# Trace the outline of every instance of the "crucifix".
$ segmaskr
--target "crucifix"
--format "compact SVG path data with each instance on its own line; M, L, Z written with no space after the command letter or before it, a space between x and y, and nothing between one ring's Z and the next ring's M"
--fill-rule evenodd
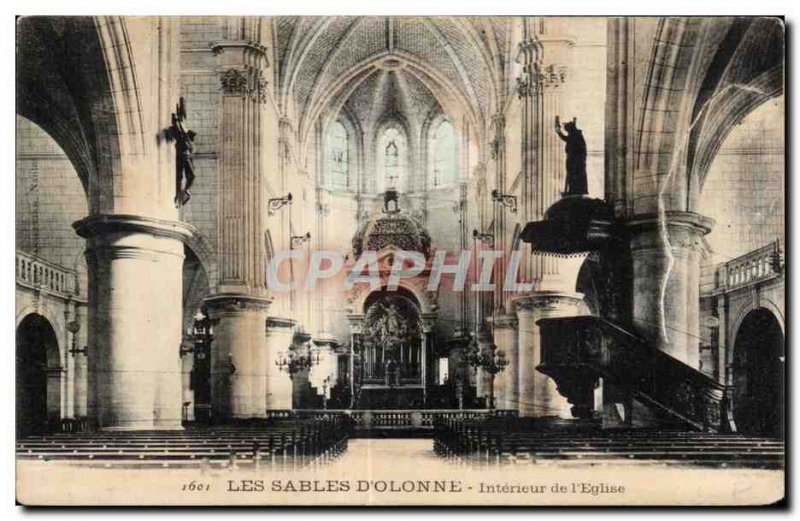
M174 198L176 208L187 203L191 197L189 190L192 185L195 178L193 160L195 131L190 130L186 130L184 126L184 122L186 118L186 112L184 98L181 97L176 107L176 112L172 113L172 125L169 130L170 137L175 140L176 156L176 172L175 177L176 183L175 200Z

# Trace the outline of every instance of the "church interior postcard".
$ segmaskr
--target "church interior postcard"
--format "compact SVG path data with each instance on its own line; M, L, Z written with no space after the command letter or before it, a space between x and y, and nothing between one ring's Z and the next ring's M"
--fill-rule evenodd
M29 16L16 19L15 157L16 499L22 505L775 505L785 497L785 32L783 17L293 16Z

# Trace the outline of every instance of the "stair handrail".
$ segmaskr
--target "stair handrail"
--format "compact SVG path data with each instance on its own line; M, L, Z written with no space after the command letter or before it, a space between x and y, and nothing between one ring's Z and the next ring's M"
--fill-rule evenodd
M641 337L606 319L594 316L579 316L542 319L537 322L543 334L542 367L548 375L553 372L553 367L580 367L611 383L629 390L635 398L698 430L724 432L732 430L730 410L730 389L716 380L662 351ZM552 339L560 339L558 348L550 348Z

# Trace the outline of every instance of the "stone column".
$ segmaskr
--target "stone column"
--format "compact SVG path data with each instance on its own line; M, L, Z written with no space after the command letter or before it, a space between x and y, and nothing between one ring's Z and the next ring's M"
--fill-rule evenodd
M499 315L489 319L492 325L495 342L499 350L504 352L509 363L503 372L499 373L495 382L497 409L517 409L519 400L519 377L518 322L517 316L511 315Z
M103 215L86 218L73 224L78 234L87 239L86 257L89 270L90 308L88 354L92 377L90 381L93 410L99 428L115 430L162 429L181 429L181 369L178 349L181 341L183 240L191 234L191 228L181 223L125 215Z
M497 113L492 116L491 123L493 138L490 144L490 149L495 172L494 187L499 193L506 193L506 148L505 129L506 119L504 113ZM493 201L492 208L493 236L493 248L505 254L508 250L506 246L506 213L508 209L497 201ZM494 287L492 311L503 308L504 301L503 296L507 259L504 257L495 262L494 269Z
M475 370L476 386L476 396L485 398L486 408L490 407L490 397L491 375L486 371L480 367ZM483 324L477 335L477 348L479 353L488 352L493 342L492 334Z
M423 313L421 317L422 323L422 340L420 360L421 366L421 378L423 386L423 403L427 403L427 398L428 388L434 385L437 375L432 371L428 371L429 367L434 367L434 358L431 356L433 351L433 334L436 321L436 313Z
M269 356L267 343L266 320L271 301L267 299L265 252L266 188L263 184L263 105L266 101L266 48L258 43L261 38L260 21L232 17L225 24L226 39L212 44L213 52L217 55L221 95L220 99L219 211L219 284L212 296L206 299L210 317L215 322L215 337L211 347L212 409L216 423L230 419L266 417L268 366L273 363Z
M518 297L513 300L519 325L518 339L519 383L519 403L518 408L520 416L531 417L556 417L571 418L570 406L566 399L559 394L554 381L536 369L541 359L541 347L539 329L536 323L539 319L572 316L577 314L578 306L582 299L582 294L576 293L543 292Z
M66 368L65 405L62 409L64 418L69 418L74 419L75 415L75 370L76 366L75 357L70 354L70 350L74 349L77 345L77 337L80 327L79 323L75 319L75 304L71 301L67 301L64 314L64 320L66 333L64 341L63 355L63 360L62 365Z
M713 221L698 214L687 212L666 212L662 218L653 215L632 219L629 223L631 234L631 251L633 274L633 325L642 335L653 340L658 348L694 368L699 368L699 297L700 251L702 237L712 229Z
M86 350L88 330L87 313L87 307L83 304L75 307L74 319L80 326L80 330L74 335L75 341L74 347L78 350L72 356L73 360L74 376L73 380L74 388L74 407L73 414L75 419L86 419L88 415L87 407L88 403L88 363Z
M185 409L185 420L190 421L194 421L194 402L195 404L194 391L192 388L192 374L194 367L195 354L194 351L194 346L189 338L184 337L183 343L181 347L181 358L182 372L181 376L182 386L182 407L187 403L189 404L187 409Z
M266 409L271 410L288 410L292 408L292 380L290 374L275 363L281 356L285 356L293 342L295 320L270 317L267 321L266 333L267 337L267 370Z
M212 344L211 373L212 412L216 423L229 419L260 418L266 417L267 348L265 327L270 301L260 298L241 295L215 295L205 300L209 315L214 325L215 338Z
M364 363L364 353L361 338L364 332L364 324L365 316L362 314L349 314L347 317L350 328L351 335L350 342L350 357L349 362L351 403L350 408L356 407L356 382L360 380L359 375L356 375L356 365L355 361L357 356L360 357L360 371L363 371Z
M516 93L520 101L521 113L521 174L522 183L520 207L521 225L543 219L547 209L561 197L566 174L564 144L554 131L555 116L560 116L565 124L568 118L563 109L563 97L567 84L567 65L570 61L573 43L570 39L546 33L536 34L531 26L532 20L526 19L523 26L523 38L518 45L517 59L522 65L522 72L516 79ZM527 281L543 281L547 279L563 279L560 268L561 260L553 256L529 255L521 268L522 278ZM536 289L559 290L561 286L541 286ZM546 28L550 20L542 20L538 29Z
M47 421L50 428L57 428L61 419L64 417L63 401L65 386L63 385L66 379L66 371L62 366L56 367L48 367L46 370L46 401Z

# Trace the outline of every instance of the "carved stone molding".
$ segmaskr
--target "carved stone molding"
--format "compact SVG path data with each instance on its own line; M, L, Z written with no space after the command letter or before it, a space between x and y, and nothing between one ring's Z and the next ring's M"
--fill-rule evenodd
M531 80L529 72L523 70L522 74L516 78L516 94L520 99L533 97L534 91L533 84Z
M543 88L557 88L566 82L566 66L554 64L550 64L541 68L538 72L538 81Z
M551 64L543 66L537 63L524 66L521 74L516 79L516 91L517 95L520 99L537 95L545 89L554 89L559 87L566 82L566 67L561 65Z
M582 300L583 296L579 293L542 292L518 297L513 300L515 311L519 314L531 313L537 310L543 310L550 311L560 309L567 307L577 307Z
M238 96L251 98L254 102L261 103L266 103L267 82L260 68L248 67L243 68L231 68L223 71L220 75L220 89L223 95L228 96Z
M497 315L492 317L488 317L487 319L494 329L516 329L518 326L518 318L514 315L507 315Z
M693 249L699 246L701 238L713 228L713 220L699 214L688 212L666 212L663 219L656 215L640 216L628 222L628 226L631 231L631 250L634 257L650 250L663 250L666 246L664 241L665 235L672 249Z
M228 50L241 52L250 59L259 60L263 60L264 64L268 66L267 55L267 47L257 42L246 40L238 41L230 40L225 41L211 42L209 45L214 55L217 56L224 53Z
M266 319L266 326L267 330L280 329L289 329L294 328L297 323L297 320L287 318L271 316Z
M436 323L437 315L436 313L422 313L421 315L422 329L423 333L429 333L433 332Z
M266 312L269 308L272 302L268 299L246 295L239 295L222 294L209 297L204 300L205 305L211 318L215 319L222 315L226 314L250 311Z
M347 318L350 328L351 334L359 335L363 333L364 321L365 318L363 314L349 314Z
M503 134L498 134L489 142L491 157L493 160L497 160L500 156L503 148L505 144L505 140Z
M87 239L100 236L121 233L143 233L161 237L185 240L198 232L193 226L177 221L169 221L141 216L120 214L88 216L76 222L72 225L78 235Z

